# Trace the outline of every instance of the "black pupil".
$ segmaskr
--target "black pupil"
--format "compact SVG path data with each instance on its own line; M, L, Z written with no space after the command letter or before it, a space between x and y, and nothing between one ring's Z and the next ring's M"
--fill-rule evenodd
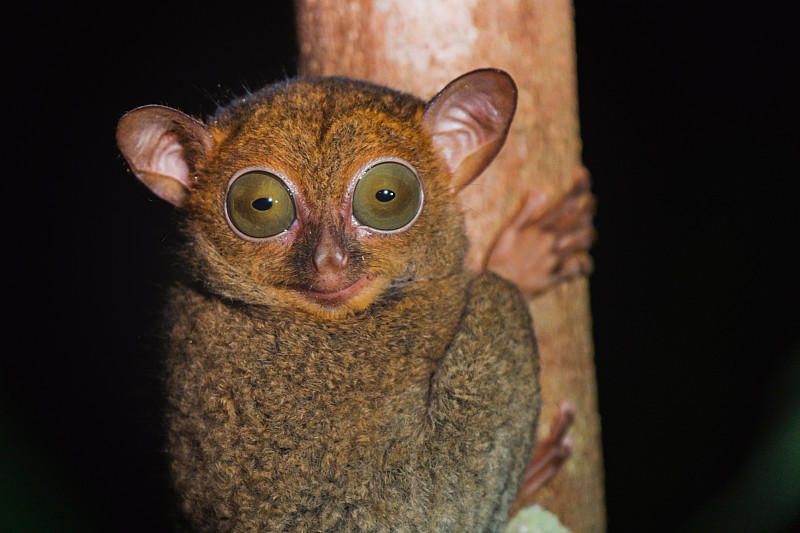
M391 200L395 197L395 193L390 190L385 189L377 192L376 195L376 199L381 202L387 202Z
M264 211L268 210L272 207L273 203L272 198L258 198L252 202L252 206L256 209L260 211Z

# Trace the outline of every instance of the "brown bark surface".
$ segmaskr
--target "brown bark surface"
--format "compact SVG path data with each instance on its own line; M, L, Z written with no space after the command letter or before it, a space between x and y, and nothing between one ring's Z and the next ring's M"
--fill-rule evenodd
M464 193L467 229L472 247L468 256L473 267L506 223L525 192L536 187L556 197L568 190L580 165L580 143L577 105L573 10L570 0L296 0L300 46L300 73L318 75L340 75L367 80L429 98L456 76L476 68L495 67L508 71L520 88L517 113L504 149L488 169ZM576 422L570 432L575 444L573 454L556 478L540 491L538 501L574 532L597 532L605 530L602 459L587 281L583 278L556 286L529 302L542 357L542 392L545 403L537 435L546 437L561 401L569 400L576 406Z

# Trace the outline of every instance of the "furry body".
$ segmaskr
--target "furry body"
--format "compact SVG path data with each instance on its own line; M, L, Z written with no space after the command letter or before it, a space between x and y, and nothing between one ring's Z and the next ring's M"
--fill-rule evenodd
M539 396L531 393L529 384L536 382L535 349L524 304L513 287L489 273L471 282L465 298L443 304L439 302L398 315L399 302L334 324L235 307L184 287L172 304L183 314L172 332L169 429L172 466L185 513L201 531L500 531L530 449Z

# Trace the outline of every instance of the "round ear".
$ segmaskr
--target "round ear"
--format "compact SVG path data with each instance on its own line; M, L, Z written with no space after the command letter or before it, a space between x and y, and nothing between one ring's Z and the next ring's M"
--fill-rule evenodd
M118 146L134 174L159 197L177 206L182 204L191 188L194 171L201 159L206 157L215 144L213 136L205 125L181 112L165 106L149 105L132 110L123 116L118 123L116 135Z
M467 73L452 81L427 104L422 118L423 126L431 136L434 147L454 177L454 185L461 186L468 184L482 172L496 156L505 141L517 104L517 88L512 78L504 71L497 69L481 69Z

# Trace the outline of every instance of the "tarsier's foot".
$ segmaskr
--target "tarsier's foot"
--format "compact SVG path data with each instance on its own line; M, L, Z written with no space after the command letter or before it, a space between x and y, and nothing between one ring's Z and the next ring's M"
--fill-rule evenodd
M543 190L534 190L527 194L508 226L499 236L488 252L485 267L497 273L517 285L524 294L536 294L559 282L590 273L593 268L593 261L588 252L596 237L592 221L594 215L596 202L592 194L588 171L582 167L576 174L575 183L565 196L555 201Z
M572 453L573 442L567 433L574 420L575 412L574 406L568 401L560 403L558 415L547 439L537 443L529 460L523 472L517 494L509 512L509 516L513 516L521 509L533 503L535 492L557 474L562 464Z

